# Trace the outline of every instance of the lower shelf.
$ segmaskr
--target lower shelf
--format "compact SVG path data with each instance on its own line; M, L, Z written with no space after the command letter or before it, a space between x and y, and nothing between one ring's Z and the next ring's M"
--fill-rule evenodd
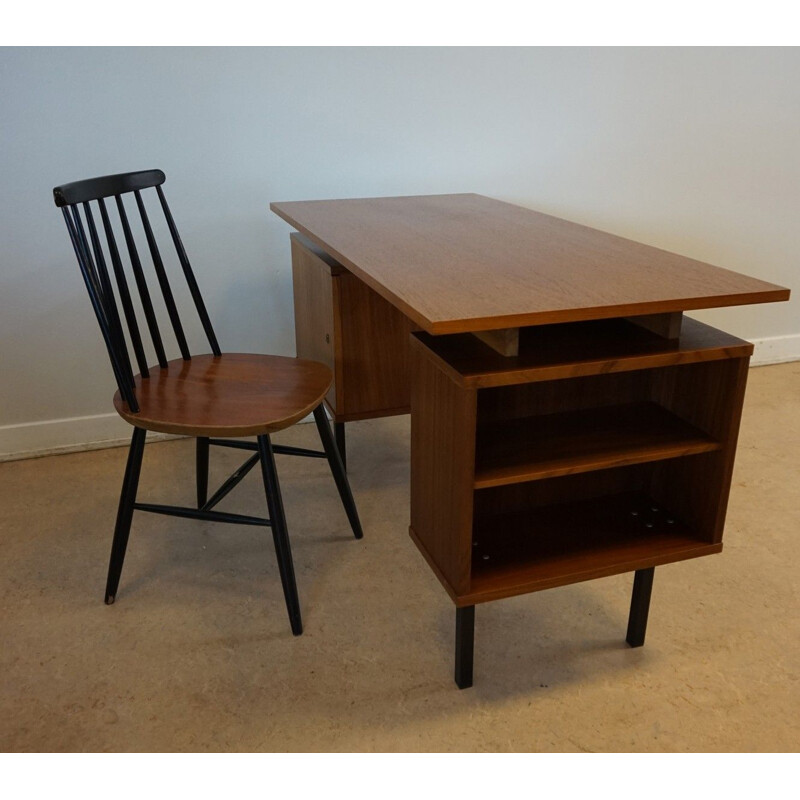
M630 571L719 552L723 545L703 540L685 524L640 492L628 492L594 499L537 508L528 511L475 517L473 538L471 586L468 594L457 599L457 605L467 605Z

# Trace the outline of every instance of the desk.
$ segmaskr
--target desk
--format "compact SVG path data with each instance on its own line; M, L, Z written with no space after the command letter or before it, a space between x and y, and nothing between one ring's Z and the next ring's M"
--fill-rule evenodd
M276 203L270 208L299 231L291 236L298 355L323 361L334 369L335 381L327 400L343 450L345 421L411 412L411 538L456 605L456 683L462 688L472 684L475 604L623 572L635 572L627 639L632 646L643 645L655 566L720 551L751 344L683 316L685 310L787 300L788 289L556 218L473 194L430 196Z

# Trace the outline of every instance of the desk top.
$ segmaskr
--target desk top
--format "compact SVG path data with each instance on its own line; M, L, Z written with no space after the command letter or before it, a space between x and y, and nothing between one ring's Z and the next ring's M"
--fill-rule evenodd
M346 267L430 334L476 331L787 300L789 289L571 222L475 194L446 195L271 203L271 209Z

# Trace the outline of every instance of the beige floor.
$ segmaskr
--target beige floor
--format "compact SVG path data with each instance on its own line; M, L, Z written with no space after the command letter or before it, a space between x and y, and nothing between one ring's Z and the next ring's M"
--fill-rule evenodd
M357 423L349 427L351 476L366 532L363 542L352 540L324 461L279 459L305 623L303 637L290 636L269 533L261 529L210 525L140 514L136 518L116 606L101 603L107 557L126 450L118 449L0 464L0 556L2 611L0 626L0 749L18 751L351 751L505 751L797 751L800 741L800 607L797 576L800 569L800 363L751 370L723 554L657 569L646 647L633 651L624 644L630 574L481 606L476 611L476 686L459 692L451 681L454 608L407 536L408 504L408 420L404 418ZM141 495L154 501L192 501L192 443L186 440L154 444L146 450ZM264 495L254 472L224 507L261 514ZM316 431L305 424L279 436L278 441L311 444ZM219 478L237 457L225 450L213 462Z

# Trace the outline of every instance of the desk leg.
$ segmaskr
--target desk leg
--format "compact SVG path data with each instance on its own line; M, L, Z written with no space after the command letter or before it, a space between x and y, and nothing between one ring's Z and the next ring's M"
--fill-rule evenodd
M637 570L634 579L626 641L632 647L639 647L644 644L654 573L653 567L647 569Z
M475 615L475 605L456 609L455 665L455 681L460 689L470 688L473 684L474 623Z
M339 452L345 471L347 467L346 453L345 422L334 422L334 431L336 446Z

